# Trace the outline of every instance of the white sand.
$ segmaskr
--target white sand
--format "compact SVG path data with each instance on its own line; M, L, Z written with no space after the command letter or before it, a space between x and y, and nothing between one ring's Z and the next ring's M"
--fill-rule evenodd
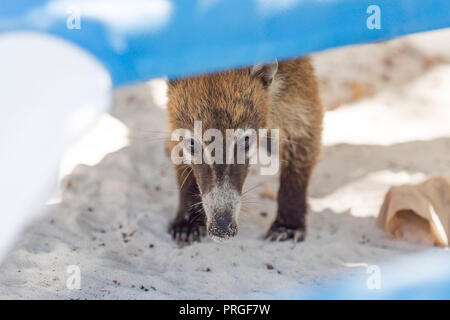
M450 32L446 30L425 35L418 35L385 43L345 48L316 55L314 61L321 84L324 103L335 109L327 114L322 158L315 171L310 188L311 210L307 240L294 246L291 242L269 243L261 239L274 217L276 201L260 196L264 187L276 194L277 177L259 177L253 172L245 188L266 182L252 192L251 200L242 213L239 235L235 240L220 244L207 240L179 249L167 233L167 227L175 212L177 204L177 191L172 169L164 150L164 141L167 131L164 103L164 86L158 81L117 91L111 114L129 129L130 145L123 147L126 127L106 116L90 135L71 151L63 164L62 172L70 171L74 164L82 162L92 165L79 165L63 180L60 200L48 205L45 217L30 224L0 268L0 298L146 299L161 298L230 298L253 297L298 286L302 290L322 285L328 280L341 274L365 273L364 264L378 264L424 250L439 250L395 240L375 226L375 218L384 195L390 185L423 180L426 176L450 171L450 51L441 44L450 42ZM69 290L66 286L68 265L78 265L81 271L81 290ZM102 159L99 154L118 147Z

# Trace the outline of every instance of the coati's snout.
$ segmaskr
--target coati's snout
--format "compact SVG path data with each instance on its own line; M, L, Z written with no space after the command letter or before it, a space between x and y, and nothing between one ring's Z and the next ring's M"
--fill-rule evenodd
M232 216L234 215L232 211L228 212L224 212L219 214L216 214L213 218L209 219L207 226L208 235L214 240L219 242L234 237L237 233L238 229L236 219Z
M238 221L241 205L241 198L242 188L247 172L247 166L243 165L217 165L207 168L200 166L194 166L193 170L200 190L203 209L206 217L206 229L209 237L216 241L221 241L229 239L237 235L238 229Z
M239 215L240 205L240 197L236 191L227 189L226 187L220 186L215 188L205 195L202 198L203 205L206 217L206 221L207 233L213 240L222 241L233 237L237 234L238 230L237 220Z

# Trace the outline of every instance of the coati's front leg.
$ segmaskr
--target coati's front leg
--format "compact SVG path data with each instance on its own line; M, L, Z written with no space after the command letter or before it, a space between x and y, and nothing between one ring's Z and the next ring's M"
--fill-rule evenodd
M205 215L201 201L200 193L191 168L185 165L178 165L176 168L179 191L179 204L177 214L170 226L169 231L177 243L191 243L195 241L200 241L201 236L205 236Z
M303 241L306 234L306 217L308 208L307 201L307 194L308 184L318 151L318 147L309 139L296 138L298 139L287 139L282 142L280 185L278 195L278 210L276 219L267 233L265 238L274 241L282 241L294 238L294 242Z

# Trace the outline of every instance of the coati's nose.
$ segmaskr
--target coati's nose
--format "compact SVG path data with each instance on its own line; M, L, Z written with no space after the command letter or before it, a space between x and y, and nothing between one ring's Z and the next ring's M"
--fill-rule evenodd
M208 224L208 233L210 237L214 240L219 241L225 240L233 237L236 235L238 230L236 221L233 217L232 212L227 212L215 215Z

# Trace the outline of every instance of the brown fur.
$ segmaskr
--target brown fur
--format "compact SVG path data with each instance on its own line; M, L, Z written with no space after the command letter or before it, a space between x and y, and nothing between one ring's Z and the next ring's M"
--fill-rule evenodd
M266 88L265 83L251 72L248 68L198 76L169 83L169 95L168 109L170 129L192 128L195 120L203 120L203 129L216 128L223 130L230 128L280 128L280 149L281 167L277 217L267 235L270 240L284 240L289 238L302 239L306 230L305 219L307 208L307 188L311 173L319 155L322 127L323 109L319 99L318 90L312 67L307 57L280 62L278 70L270 86ZM183 240L179 238L185 236L195 240L200 236L202 223L192 223L197 217L204 217L201 201L201 195L207 187L207 183L200 183L200 180L206 180L204 170L195 170L194 174L189 174L192 168L181 165L176 167L180 189L180 206L171 230L178 241ZM246 174L247 166L241 166L232 171L244 181ZM169 142L169 149L173 148L174 142ZM236 173L245 169L245 173Z

